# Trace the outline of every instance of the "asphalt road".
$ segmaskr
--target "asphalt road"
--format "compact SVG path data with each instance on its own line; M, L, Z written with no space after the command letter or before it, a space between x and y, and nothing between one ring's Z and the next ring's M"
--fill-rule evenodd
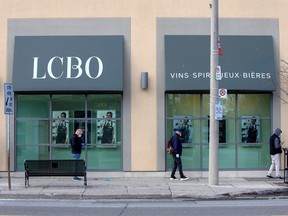
M229 200L207 201L179 200L175 201L171 200L91 200L48 200L0 200L0 216L8 215L19 216L29 215L30 216L39 215L44 216L48 215L69 216L77 215L94 216L162 216L173 216L177 215L186 216L202 215L241 216L261 216L265 215L274 216L284 215L288 216L288 199L257 200Z

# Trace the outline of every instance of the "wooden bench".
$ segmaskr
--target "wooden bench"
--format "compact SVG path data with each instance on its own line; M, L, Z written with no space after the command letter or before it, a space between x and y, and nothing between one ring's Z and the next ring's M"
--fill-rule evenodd
M87 184L86 165L84 160L80 159L82 160L26 160L24 161L25 173L25 188L29 187L29 177L34 177L39 176L37 177L46 176L83 176L84 178L84 185L86 188Z

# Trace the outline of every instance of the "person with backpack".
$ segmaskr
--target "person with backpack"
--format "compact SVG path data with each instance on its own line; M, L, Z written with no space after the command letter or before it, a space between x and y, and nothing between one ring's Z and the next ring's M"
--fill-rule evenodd
M280 176L280 156L282 152L281 145L284 143L280 141L280 136L282 132L280 128L277 128L274 133L270 138L270 149L271 161L271 165L268 172L267 177L270 178L275 178L271 175L274 168L275 166L276 178L281 179L283 179L284 178Z
M175 177L175 173L177 169L178 168L180 176L180 180L183 181L185 181L189 179L189 178L184 175L182 168L182 163L181 159L182 151L182 143L181 139L182 133L181 129L177 129L174 134L172 138L172 144L173 150L172 154L174 163L173 168L171 174L170 180L179 180Z

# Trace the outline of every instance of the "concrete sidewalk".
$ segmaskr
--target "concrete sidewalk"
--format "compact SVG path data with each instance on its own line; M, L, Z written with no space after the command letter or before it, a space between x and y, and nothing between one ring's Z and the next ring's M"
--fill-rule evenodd
M187 181L172 181L168 178L160 177L116 177L106 178L88 177L88 185L85 189L83 180L74 182L71 177L30 177L30 187L25 188L24 180L24 176L15 176L11 177L11 190L9 190L7 177L2 172L0 179L0 199L20 198L31 199L109 199L190 199L194 200L213 199L242 199L265 198L279 198L288 199L288 184L283 183L283 180L263 178L220 178L218 186L212 186L208 184L208 178L191 178Z

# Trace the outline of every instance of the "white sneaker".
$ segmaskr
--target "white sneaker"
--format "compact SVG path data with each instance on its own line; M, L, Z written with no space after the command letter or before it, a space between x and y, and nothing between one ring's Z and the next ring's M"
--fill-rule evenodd
M180 178L181 181L185 181L189 180L189 178L185 176L184 176Z
M179 180L174 176L169 178L171 179L169 180Z

